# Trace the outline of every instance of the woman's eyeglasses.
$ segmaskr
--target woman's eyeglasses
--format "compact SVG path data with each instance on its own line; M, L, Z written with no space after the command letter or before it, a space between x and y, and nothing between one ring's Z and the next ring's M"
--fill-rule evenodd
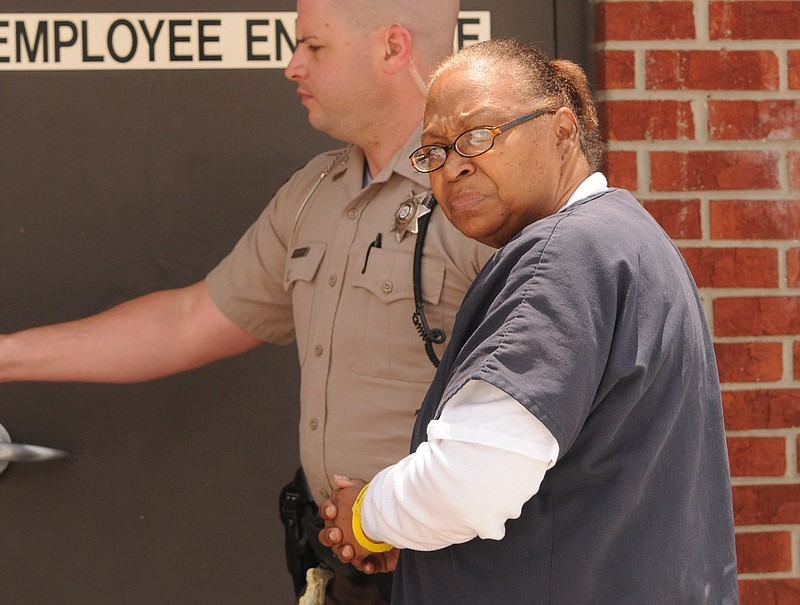
M494 139L503 132L545 113L552 113L551 109L541 109L495 127L484 126L471 129L460 134L452 144L446 146L438 145L425 145L415 150L409 157L413 168L421 173L429 173L439 169L445 164L448 152L451 148L463 157L470 158L484 154L493 147Z

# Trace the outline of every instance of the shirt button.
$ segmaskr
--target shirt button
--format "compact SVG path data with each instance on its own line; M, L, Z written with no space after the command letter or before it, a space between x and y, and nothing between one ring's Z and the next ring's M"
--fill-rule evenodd
M349 210L347 214L348 218L352 219L356 219L358 216L358 210L354 208L353 208Z
M312 431L316 430L318 427L318 422L316 418L312 418L309 422L309 425Z
M382 289L384 293L391 293L393 289L393 285L392 282L387 281L383 283L382 288Z
M330 275L328 279L328 285L332 287L336 285L337 279L335 275Z
M317 344L314 348L314 352L315 356L321 356L323 353L323 348L321 345Z

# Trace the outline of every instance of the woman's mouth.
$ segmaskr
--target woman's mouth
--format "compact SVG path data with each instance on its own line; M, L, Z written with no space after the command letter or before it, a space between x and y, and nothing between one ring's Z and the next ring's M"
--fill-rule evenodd
M447 196L447 204L450 208L453 214L461 214L470 212L483 201L486 199L486 195L476 192L465 191Z

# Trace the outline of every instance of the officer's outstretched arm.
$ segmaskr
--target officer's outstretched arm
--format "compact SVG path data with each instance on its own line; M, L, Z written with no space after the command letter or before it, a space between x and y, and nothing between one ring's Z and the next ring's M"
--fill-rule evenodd
M262 342L228 320L213 303L207 291L204 280L184 288L160 291L137 298L85 319L29 329L9 335L0 335L0 382L25 381L138 382L152 379L199 367L210 362L250 350Z

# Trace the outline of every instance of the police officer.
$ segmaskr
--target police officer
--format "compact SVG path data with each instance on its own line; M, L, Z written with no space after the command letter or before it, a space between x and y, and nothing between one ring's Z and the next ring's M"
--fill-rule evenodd
M184 288L156 292L128 302L91 318L0 336L0 381L46 380L120 382L147 380L183 371L250 350L263 342L286 343L296 339L302 372L300 437L302 465L313 500L321 503L332 491L334 471L366 478L405 455L415 413L435 372L411 318L416 310L412 267L420 220L430 220L418 283L428 325L448 331L464 292L492 251L460 235L430 203L428 177L415 172L406 158L419 142L426 78L433 66L451 51L458 10L458 0L298 0L297 47L287 71L314 127L349 145L316 157L288 180L228 257L202 281ZM385 603L375 584L338 573L329 589L329 599L338 603Z

